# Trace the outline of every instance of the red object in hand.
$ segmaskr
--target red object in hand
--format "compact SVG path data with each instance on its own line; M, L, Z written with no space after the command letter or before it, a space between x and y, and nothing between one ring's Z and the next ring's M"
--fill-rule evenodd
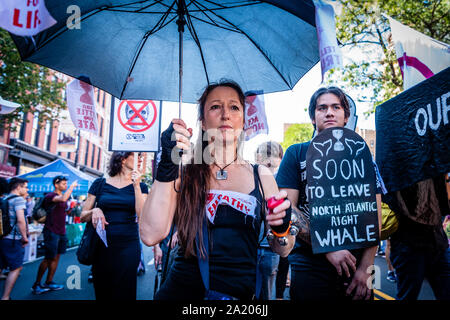
M276 200L275 197L272 197L267 200L267 206L269 210L269 214L273 213L273 209L275 208L285 201L285 199L282 199Z

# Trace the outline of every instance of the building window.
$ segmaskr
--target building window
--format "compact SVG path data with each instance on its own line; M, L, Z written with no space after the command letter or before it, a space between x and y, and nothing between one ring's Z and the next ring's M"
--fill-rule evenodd
M100 89L97 89L97 101L99 104L100 100Z
M94 162L96 147L93 143L92 148L92 152L91 161L91 165L90 163L91 168L94 168Z
M103 117L100 117L101 121L100 119L100 137L103 137L103 127L104 121Z
M88 163L89 147L90 144L89 141L86 141L86 145L85 158L84 162L86 166Z
M97 170L100 170L101 157L102 153L101 151L103 150L99 147L98 149L98 153L97 166Z
M50 151L51 140L52 130L52 123L49 121L46 122L45 131L45 136L43 149L45 150Z
M39 130L40 132L39 123L39 113L40 112L36 111L33 116L32 127L32 133L30 143L36 146L38 146L39 142Z
M3 137L4 135L4 130L5 132L4 128L6 124L6 122L4 121L2 116L0 114L0 136Z
M104 110L105 106L106 94L107 93L103 92L103 96L102 107Z
M19 139L23 141L25 136L27 114L25 114L22 112L20 112L19 115L19 119L23 119L22 121L18 123L18 127L16 132L19 132Z

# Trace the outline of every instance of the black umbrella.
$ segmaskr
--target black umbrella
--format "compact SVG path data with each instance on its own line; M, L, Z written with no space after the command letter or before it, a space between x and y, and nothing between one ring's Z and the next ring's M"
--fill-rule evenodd
M311 0L257 1L230 0L224 1L192 0L133 1L129 0L46 0L46 6L50 13L58 22L52 27L34 36L32 40L26 37L12 36L23 60L40 64L74 77L85 75L89 77L93 85L121 99L148 99L183 102L193 103L207 84L222 78L234 79L246 91L259 89L267 93L292 89L301 77L319 61L317 36L314 24L314 6ZM67 7L74 4L80 7L81 13L80 29L68 29L66 22L70 16L67 12Z

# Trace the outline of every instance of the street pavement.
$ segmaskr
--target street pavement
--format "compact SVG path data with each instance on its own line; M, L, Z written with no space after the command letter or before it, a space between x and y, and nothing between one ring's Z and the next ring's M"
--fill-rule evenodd
M60 291L47 292L40 295L33 295L31 291L31 287L35 279L41 259L25 264L20 276L18 279L11 295L12 300L95 300L93 285L88 282L88 278L90 267L79 264L76 257L76 250L73 248L68 250L65 254L61 256L59 265L54 277L55 282L66 285L64 289ZM152 249L143 245L143 249L146 272L137 278L137 300L152 300L154 289L156 272L154 266ZM375 300L390 300L395 299L396 291L396 284L386 280L387 270L386 260L382 255L375 257ZM428 282L425 281L419 296L419 300L435 300L434 296ZM286 288L285 299L289 299L289 288ZM0 283L0 289L3 293L4 282L3 279Z

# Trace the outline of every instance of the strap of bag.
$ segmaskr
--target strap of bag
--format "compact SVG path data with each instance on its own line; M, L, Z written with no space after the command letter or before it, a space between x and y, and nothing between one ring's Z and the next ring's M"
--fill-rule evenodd
M210 284L209 279L210 281L209 268L209 244L206 215L205 217L202 226L203 243L206 251L206 257L201 259L200 254L199 245L200 243L198 234L197 233L196 240L197 245L196 247L196 251L201 275L206 291L210 291Z
M167 275L168 263L171 251L172 240L174 231L174 224L172 224L170 231L170 236L168 244L168 250L165 259L164 270L163 268L161 279L161 285L165 280Z
M17 223L17 213L14 214L16 214L16 218L13 226L12 227L12 228L14 231L13 239L14 241L17 233L17 231L15 227ZM11 195L7 197L3 200L8 201L14 198L18 197L18 195ZM10 215L9 214L9 201L8 203L8 212L6 214ZM13 242L13 247L15 244L15 242Z
M95 197L96 195L96 199L95 203L94 208L98 207L98 201L99 195L101 195L103 191L104 186L106 183L106 178L102 178L101 182L100 183L100 187L98 188Z
M300 168L300 175L301 173L300 180L299 205L300 203L303 207L307 201L307 197L305 192L304 191L306 187L306 176L305 179L302 179L303 172L306 172L306 167L304 168ZM308 142L300 144L300 165L301 167L302 162L306 163L306 154L308 149L309 143L310 142Z
M266 220L266 213L265 208L266 204L265 195L262 183L260 179L258 168L260 167L257 164L253 166L254 170L254 175L256 178L258 182L258 186L262 195L262 201L260 211L261 209L261 215L262 221L264 225L264 231L263 235L259 241L258 243L258 247L259 249L261 243L266 236L267 225ZM260 259L257 259L256 272L255 298L259 299L262 288L262 274L260 270Z

